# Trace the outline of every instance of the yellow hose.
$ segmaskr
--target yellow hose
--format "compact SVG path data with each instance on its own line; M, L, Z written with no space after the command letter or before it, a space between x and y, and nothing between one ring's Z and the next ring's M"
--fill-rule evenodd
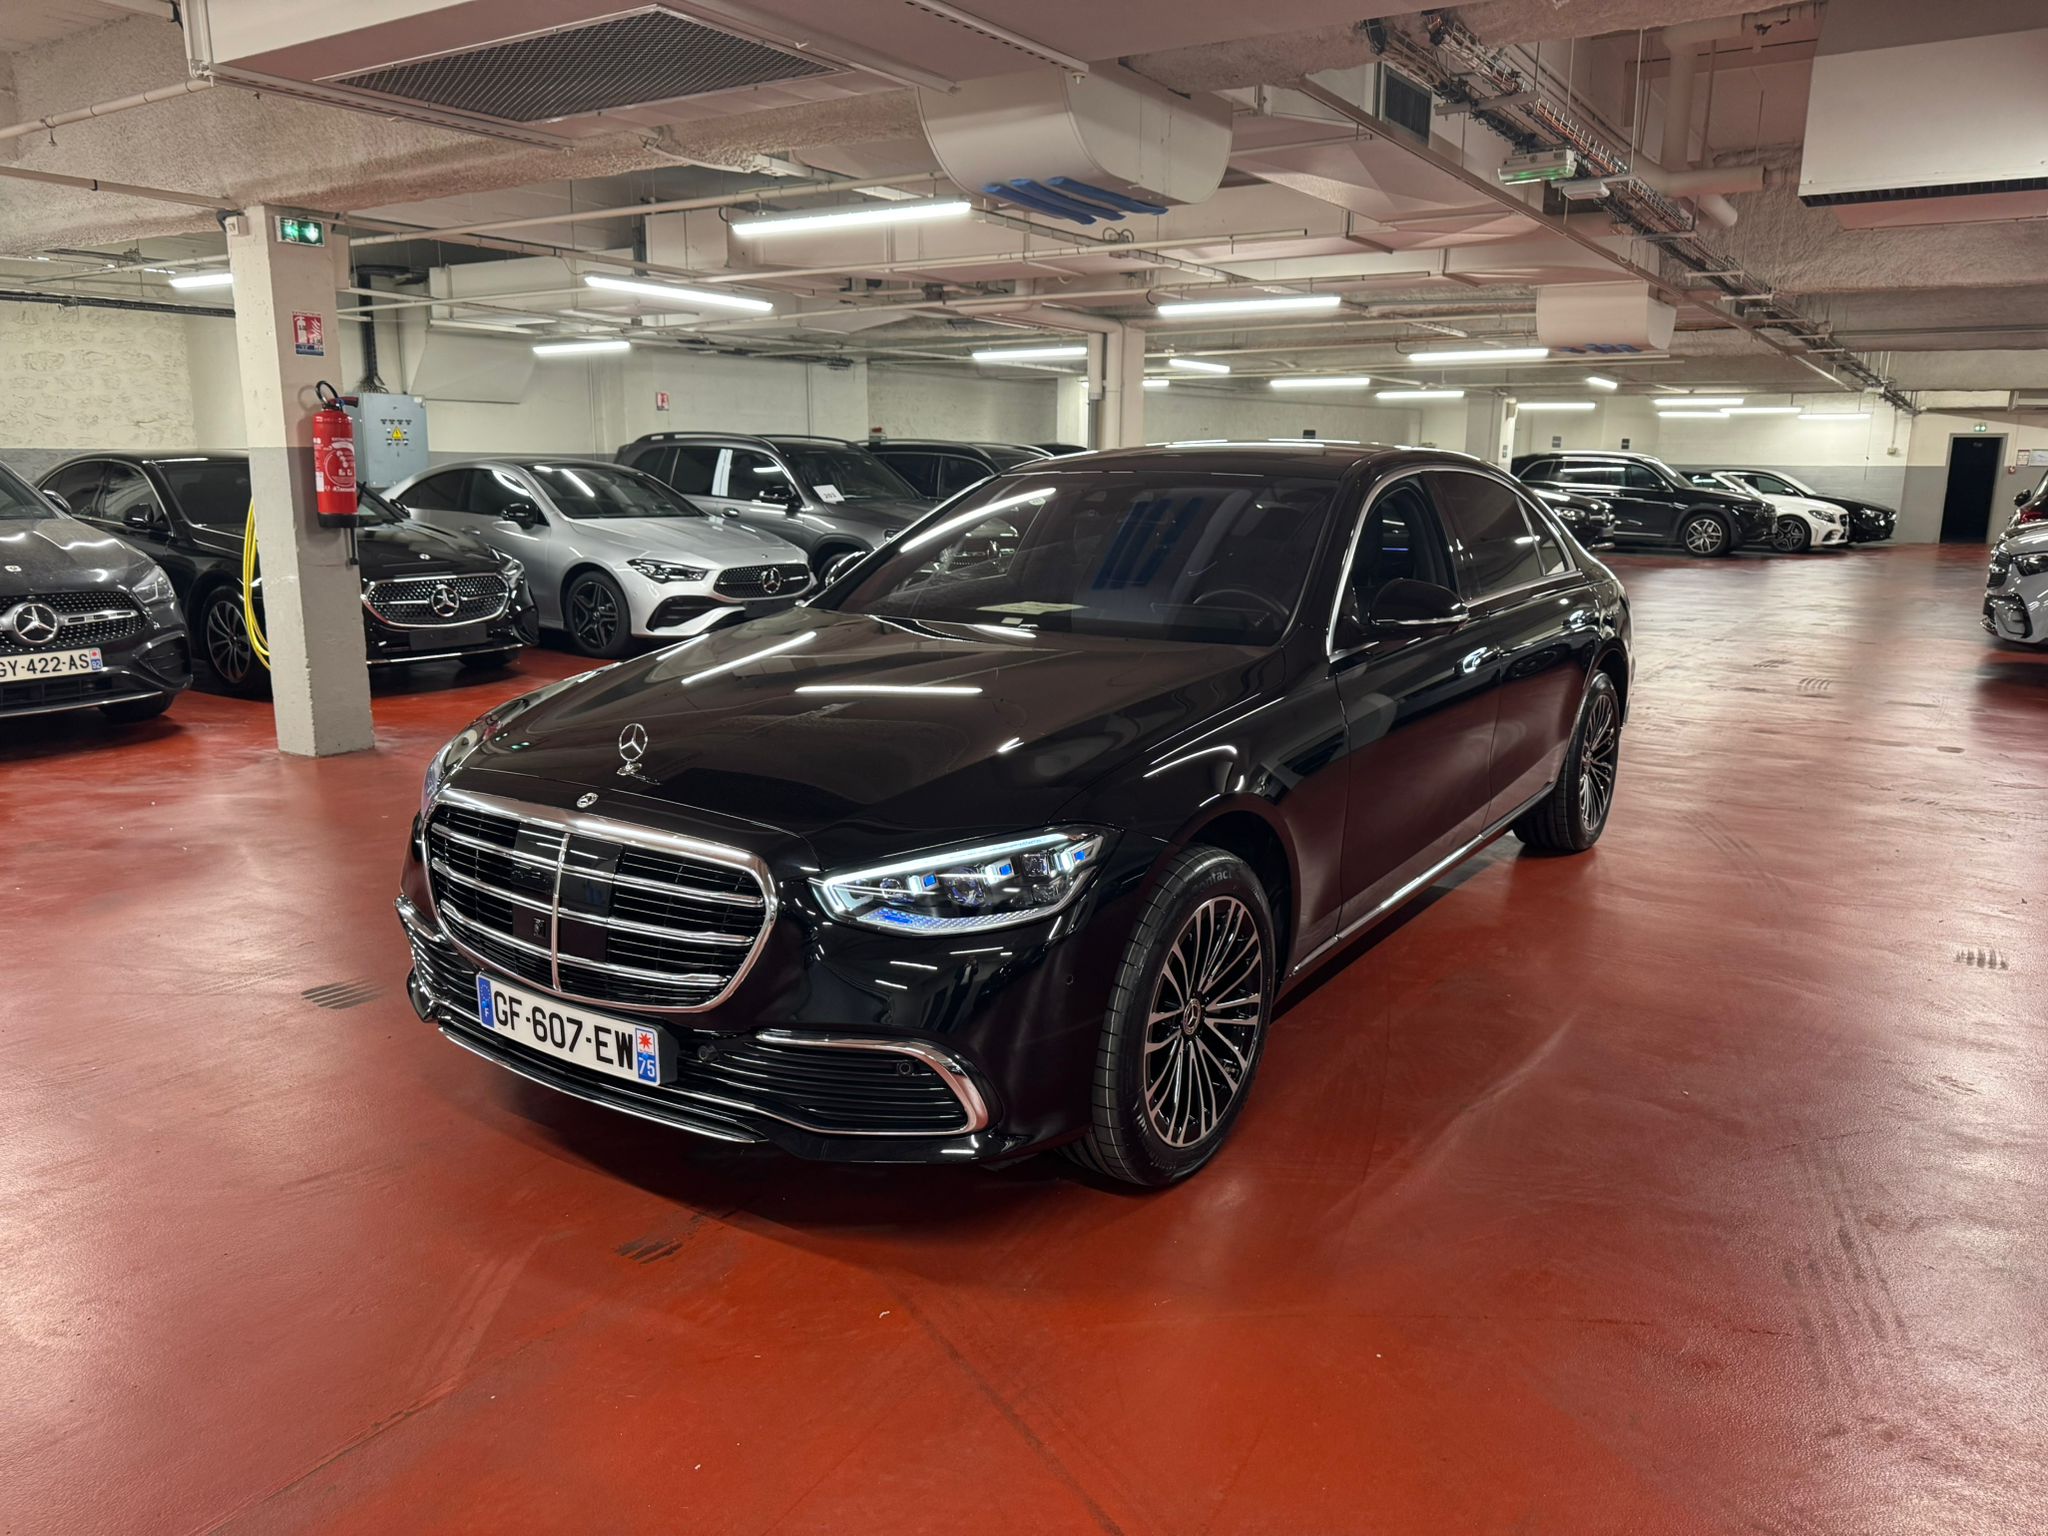
M265 636L253 604L253 585L257 563L258 550L256 518L252 500L247 517L242 568L242 606L253 653L267 671L270 667L270 659Z

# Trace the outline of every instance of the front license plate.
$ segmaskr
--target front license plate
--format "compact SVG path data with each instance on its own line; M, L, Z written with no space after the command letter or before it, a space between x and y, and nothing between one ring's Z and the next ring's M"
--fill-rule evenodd
M0 682L12 682L99 672L104 669L100 648L90 648L50 652L0 656Z
M650 1025L612 1018L546 995L528 992L479 973L477 980L479 1018L485 1028L526 1048L609 1075L646 1084L658 1084L670 1077L670 1044L664 1032Z
M434 652L454 650L482 644L488 639L488 626L484 621L412 631L411 644L415 651Z

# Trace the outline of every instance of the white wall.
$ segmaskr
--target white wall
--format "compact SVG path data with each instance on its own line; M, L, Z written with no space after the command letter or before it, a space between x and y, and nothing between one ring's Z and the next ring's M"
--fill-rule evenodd
M185 316L6 302L0 305L0 453L14 469L32 478L71 452L123 445L164 451L191 446L194 434L192 395L188 369Z
M1992 491L1988 532L1994 538L2009 517L2013 492L2037 484L2042 472L2037 468L2013 468L2019 449L2048 449L2048 420L2031 413L2022 418L2008 413L1974 415L1927 411L1913 420L1907 450L1903 494L1899 503L1900 519L1899 538L1917 541L1938 541L1947 489L1948 460L1953 440L1958 437L2001 436L2005 439L2002 457L2007 472L2001 475Z
M879 427L887 436L1026 443L1057 440L1059 375L1027 380L985 378L966 368L942 365L927 367L877 363L868 370L868 426ZM866 436L865 429L848 436Z
M1358 399L1286 397L1262 388L1239 386L1189 385L1176 380L1166 389L1145 392L1145 439L1150 442L1210 439L1298 438L1311 428L1319 438L1391 443L1416 442L1421 413L1373 406L1369 391L1361 391Z

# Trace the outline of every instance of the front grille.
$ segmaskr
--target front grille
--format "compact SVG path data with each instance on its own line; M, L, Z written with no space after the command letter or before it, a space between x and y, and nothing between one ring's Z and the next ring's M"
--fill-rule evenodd
M714 590L723 596L743 598L774 596L795 597L809 585L809 568L801 564L730 567L721 572L714 585Z
M560 822L456 802L437 807L425 832L430 882L437 908L460 946L481 963L564 996L660 1011L693 1011L715 1004L734 985L764 938L770 916L765 887L750 868L704 855L626 841L569 829Z
M974 1128L968 1110L938 1071L921 1058L877 1047L817 1045L764 1040L751 1036L686 1036L678 1042L674 1079L656 1089L601 1078L566 1063L547 1062L552 1069L581 1080L601 1081L614 1092L644 1101L678 1101L726 1113L743 1122L757 1116L823 1134L924 1136L958 1134ZM421 930L408 929L415 972L444 1015L483 1034L476 1003L476 972L456 950Z
M16 710L33 710L103 701L109 702L134 693L134 686L102 673L27 682L0 684L0 714Z
M470 575L405 577L366 583L363 600L376 617L389 624L412 628L425 628L472 623L497 618L505 612L512 595L511 585L501 575L487 573Z
M37 603L49 606L58 614L60 630L54 639L35 647L22 644L11 628L0 630L0 653L10 654L105 645L134 637L141 632L145 620L131 597L117 589L91 589L79 591L32 593L17 597L0 598L0 613L11 609L20 603Z

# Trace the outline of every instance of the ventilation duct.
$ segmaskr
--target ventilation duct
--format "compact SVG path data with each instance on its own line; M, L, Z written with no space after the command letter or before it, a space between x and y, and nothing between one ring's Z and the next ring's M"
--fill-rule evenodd
M1536 322L1537 341L1554 349L1605 354L1667 351L1674 331L1676 309L1654 298L1646 284L1625 281L1545 287L1537 291Z
M1799 192L1803 204L1832 210L1845 228L1977 222L2048 215L2048 34L2048 15L2037 0L1861 0L1827 8L1814 62Z
M968 82L955 92L919 91L920 108L927 138L944 173L965 188L1044 214L1085 225L1207 200L1221 183L1232 144L1232 120L1225 104L1190 101L1142 80L1047 69Z

